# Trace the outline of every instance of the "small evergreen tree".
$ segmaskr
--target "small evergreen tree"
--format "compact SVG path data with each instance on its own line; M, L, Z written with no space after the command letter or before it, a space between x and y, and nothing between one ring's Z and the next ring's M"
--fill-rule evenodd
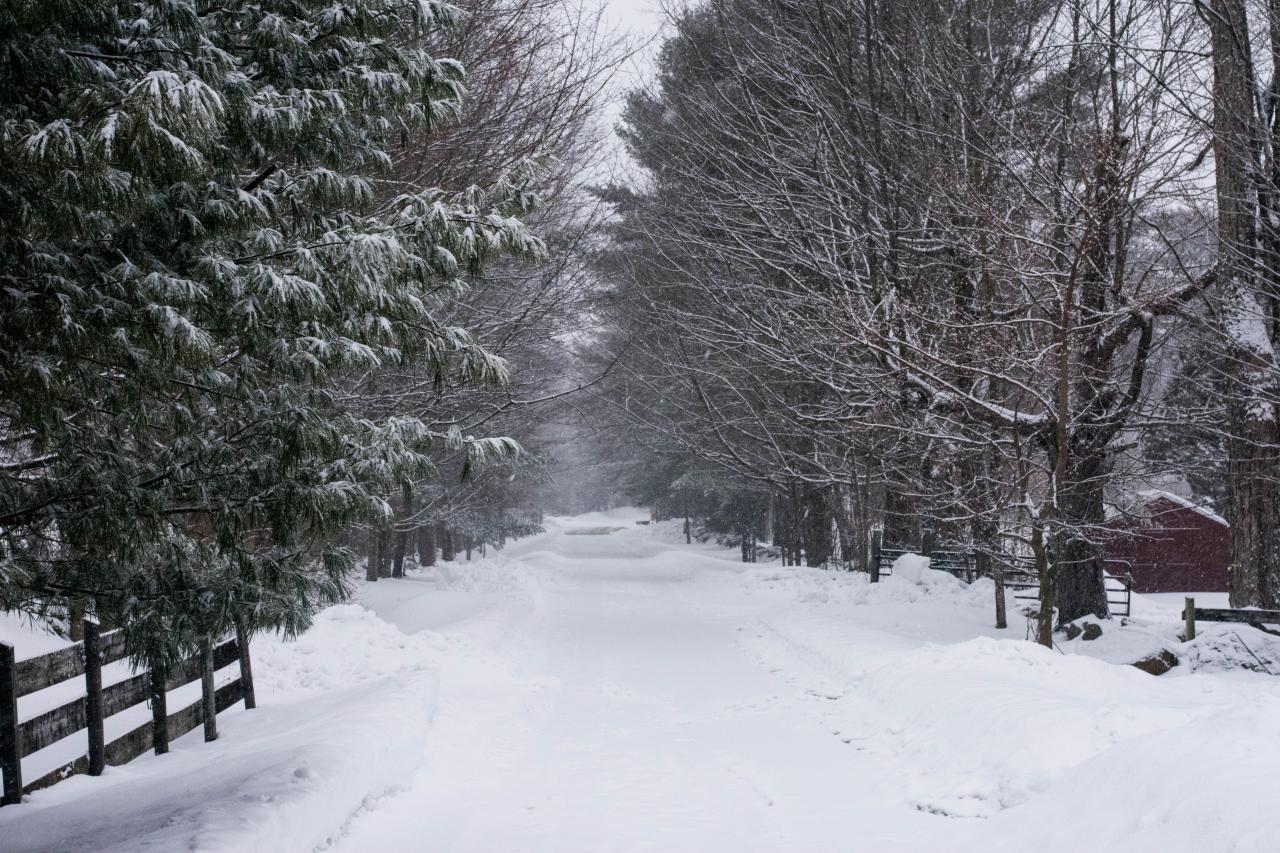
M355 517L390 514L383 496L428 473L427 448L445 442L466 447L470 461L515 453L514 441L437 434L414 418L364 419L345 409L342 390L355 372L377 365L424 363L442 380L502 383L508 367L440 318L442 305L461 291L464 276L495 254L538 255L541 247L516 218L533 202L518 173L485 192L472 187L458 194L378 182L393 147L459 111L464 69L421 50L424 32L449 24L456 11L432 0L261 0L257 2L14 0L0 7L0 545L0 606L84 608L125 628L134 656L168 661L237 621L297 633L318 607L343 598L352 555L331 543L331 532Z

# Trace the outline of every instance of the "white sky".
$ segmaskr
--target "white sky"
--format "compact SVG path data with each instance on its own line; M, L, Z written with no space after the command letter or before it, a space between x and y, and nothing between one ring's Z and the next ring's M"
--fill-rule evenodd
M611 129L616 123L621 111L623 95L651 79L653 62L661 42L658 36L666 19L661 7L662 0L601 0L604 7L604 21L626 36L637 48L637 52L620 71L613 82L614 100L603 119ZM611 143L616 149L616 156L609 158L614 164L609 170L620 168L624 174L627 170L620 145L615 136L610 136Z

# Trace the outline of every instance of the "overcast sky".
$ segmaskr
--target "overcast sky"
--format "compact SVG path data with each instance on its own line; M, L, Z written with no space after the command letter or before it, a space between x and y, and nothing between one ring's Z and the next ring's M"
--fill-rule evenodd
M640 49L615 78L613 88L616 96L605 119L610 126L616 124L622 105L622 97L628 91L651 79L653 59L660 44L658 37L665 17L660 6L661 0L603 0L606 23L628 36ZM605 167L605 172L620 178L619 168L625 173L630 171L616 137L610 137L617 150L614 156L609 158L611 165Z

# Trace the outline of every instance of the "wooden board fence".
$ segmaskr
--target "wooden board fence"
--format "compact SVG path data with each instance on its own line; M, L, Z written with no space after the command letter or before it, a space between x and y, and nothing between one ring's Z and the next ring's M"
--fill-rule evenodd
M38 790L81 772L99 776L105 766L124 764L151 748L159 755L167 752L170 741L203 724L206 742L217 738L216 715L243 699L247 709L255 706L248 642L244 632L217 642L207 642L201 653L183 661L172 673L150 668L104 688L102 682L102 667L125 658L122 631L101 632L98 626L86 622L84 641L48 654L18 661L13 648L0 642L0 773L4 776L0 806L20 802L22 794ZM87 753L24 785L20 760L83 729L86 733ZM17 699L83 675L86 694L26 720L19 720ZM104 736L104 719L145 702L151 704L152 720L107 743ZM167 710L167 692L197 680L202 683L201 698L171 714ZM215 687L214 672L238 661L239 676L221 687Z
M1185 621L1185 634L1188 641L1196 638L1196 620L1246 624L1267 634L1280 635L1276 630L1266 627L1267 624L1280 625L1280 610L1252 609L1241 609L1197 608L1193 597L1186 597L1182 616Z
M931 559L930 567L950 574L970 584L978 577L976 552L959 548L940 548L935 546L929 555ZM1019 600L1037 601L1039 597L1039 576L1029 568L1021 567L1007 557L1002 560L1004 585ZM881 531L872 531L870 568L872 582L891 576L895 560L904 554L924 551L884 543ZM1109 611L1114 615L1130 616L1132 607L1132 582L1126 577L1105 573L1104 582Z

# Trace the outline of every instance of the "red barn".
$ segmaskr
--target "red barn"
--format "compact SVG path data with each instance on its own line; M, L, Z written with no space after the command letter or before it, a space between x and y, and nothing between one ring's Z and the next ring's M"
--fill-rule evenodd
M1210 510L1168 492L1147 490L1137 508L1109 523L1111 531L1103 540L1103 550L1108 572L1115 575L1131 574L1134 592L1216 592L1228 590L1228 568L1231 544L1231 531L1227 521Z

